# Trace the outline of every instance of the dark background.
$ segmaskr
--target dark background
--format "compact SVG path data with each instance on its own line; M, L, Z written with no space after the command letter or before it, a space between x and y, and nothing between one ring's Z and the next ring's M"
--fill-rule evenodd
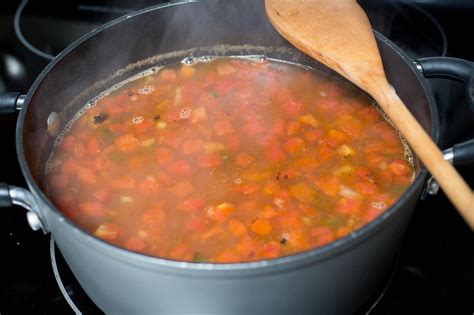
M383 296L373 308L376 297L369 300L357 313L384 314L425 313L438 314L474 314L474 241L473 234L441 192L419 202L409 227L393 271L393 276ZM0 247L2 251L2 263L0 269L0 314L72 314L73 312L60 292L52 271L49 247L50 236L31 231L25 219L25 210L18 207L0 209ZM440 1L433 0L403 3L383 1L359 1L368 14L374 28L387 36L401 47L413 58L443 55L474 60L473 39L474 1ZM21 21L22 32L32 45L52 55L56 54L81 35L107 21L133 10L164 1L70 1L63 3L48 1L30 1L24 10ZM49 61L27 50L18 40L13 29L13 16L20 1L9 1L0 5L0 91L17 91L25 93L35 78ZM461 84L438 79L429 81L439 106L442 136L440 147L445 148L474 137L474 114L467 109L464 88ZM0 116L0 142L2 146L0 180L11 184L26 187L16 158L14 130L17 114ZM458 168L463 177L474 187L474 165ZM448 44L443 42L443 31ZM66 287L72 292L79 289Z

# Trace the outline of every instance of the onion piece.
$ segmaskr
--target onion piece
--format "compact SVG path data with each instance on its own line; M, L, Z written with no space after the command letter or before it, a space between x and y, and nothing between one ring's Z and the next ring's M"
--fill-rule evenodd
M360 195L355 191L349 187L347 186L341 185L340 188L339 195L346 198L359 199L361 198L361 195Z

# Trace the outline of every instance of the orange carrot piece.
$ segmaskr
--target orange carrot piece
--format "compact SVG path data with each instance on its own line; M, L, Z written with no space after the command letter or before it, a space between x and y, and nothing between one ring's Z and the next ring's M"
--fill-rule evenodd
M258 219L254 220L251 226L251 230L255 233L259 235L264 236L270 233L273 229L272 225L271 224L268 220L260 218L256 218Z

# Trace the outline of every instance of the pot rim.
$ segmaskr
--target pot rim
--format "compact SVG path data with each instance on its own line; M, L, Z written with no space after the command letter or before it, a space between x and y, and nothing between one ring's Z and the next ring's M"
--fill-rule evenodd
M198 263L178 261L132 252L97 238L63 215L49 199L34 180L26 161L24 148L23 129L26 115L32 97L39 86L47 76L51 69L65 56L85 41L99 33L121 22L131 18L136 18L143 14L157 10L170 8L190 3L200 3L195 0L183 0L185 1L157 5L148 7L123 16L106 23L99 27L85 34L71 44L60 53L43 69L30 88L27 94L24 105L20 112L16 128L16 148L20 166L24 177L33 194L55 215L57 219L63 222L98 249L105 251L109 250L114 254L128 261L132 259L138 263L142 263L172 268L178 270L251 270L297 262L304 262L310 259L314 262L338 255L354 246L384 227L401 207L416 191L423 182L428 172L422 165L413 182L398 200L386 211L374 220L348 235L324 246L291 255L273 259L235 263ZM439 136L439 118L434 99L425 79L416 67L412 59L397 46L384 36L374 30L375 37L397 53L412 70L426 94L431 113L431 121L432 127L431 136L437 143Z

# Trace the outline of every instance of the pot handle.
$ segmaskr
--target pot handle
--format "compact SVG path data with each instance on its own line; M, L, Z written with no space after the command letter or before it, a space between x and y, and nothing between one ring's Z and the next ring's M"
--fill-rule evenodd
M444 151L445 156L448 160L451 160L454 165L464 165L474 163L474 139L471 139L464 142L456 144L451 148Z
M23 104L26 97L27 96L20 94L22 93L14 92L4 92L0 93L0 114L5 114L14 113L20 110Z
M453 79L466 84L467 99L468 105L474 113L474 63L463 59L447 57L428 57L426 58L421 58L415 61L415 65L423 74L427 78L440 78Z
M41 229L46 235L47 231L41 220L38 209L39 209L38 204L30 191L21 187L13 186L0 182L0 207L9 207L13 205L18 205L28 210L26 214L28 223L33 230L36 231Z

